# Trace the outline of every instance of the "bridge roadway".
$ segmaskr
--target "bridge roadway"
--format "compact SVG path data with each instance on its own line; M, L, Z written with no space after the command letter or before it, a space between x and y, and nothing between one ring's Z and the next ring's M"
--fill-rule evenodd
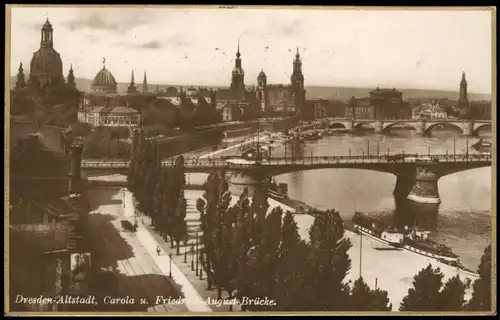
M184 163L186 172L210 172L217 168L241 172L263 171L268 175L274 175L297 171L326 168L344 168L363 169L394 173L406 167L415 167L444 166L449 168L446 174L479 167L491 166L491 154L462 154L458 155L448 154L422 154L420 155L407 155L398 159L395 155L345 156L316 156L295 158L285 157L271 157L258 162L245 160L222 158L186 158ZM81 165L82 170L111 170L128 169L131 160L111 160L83 159ZM161 162L163 167L173 167L175 160L165 160Z

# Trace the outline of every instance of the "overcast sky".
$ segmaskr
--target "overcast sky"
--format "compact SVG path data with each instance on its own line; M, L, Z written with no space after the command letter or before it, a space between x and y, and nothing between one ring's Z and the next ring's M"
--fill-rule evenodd
M16 74L20 61L26 66L26 74L33 53L40 47L40 30L47 16L54 27L54 47L61 54L65 77L72 62L76 77L92 79L102 67L102 59L106 56L106 66L113 74L118 82L129 82L131 70L135 70L136 82L142 82L143 72L147 71L149 83L189 85L229 85L239 37L246 84L255 84L257 75L263 67L270 83L288 83L292 69L293 56L298 45L302 58L306 85L335 86L422 88L456 90L463 70L467 73L469 92L491 93L492 52L491 12L487 11L409 11L273 9L159 8L13 8L11 30L11 75Z

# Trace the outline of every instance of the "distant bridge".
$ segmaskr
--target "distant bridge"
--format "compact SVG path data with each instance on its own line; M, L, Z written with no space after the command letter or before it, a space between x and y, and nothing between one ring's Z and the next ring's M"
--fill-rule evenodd
M327 122L329 126L340 125L350 130L368 125L374 128L376 133L380 133L387 132L392 127L403 124L415 128L416 132L423 135L430 133L432 129L438 125L450 125L460 129L464 135L472 136L477 135L479 130L485 127L491 127L491 120L472 120L450 119L433 120L421 119L403 119L387 120L365 119L337 118L326 118L322 120Z

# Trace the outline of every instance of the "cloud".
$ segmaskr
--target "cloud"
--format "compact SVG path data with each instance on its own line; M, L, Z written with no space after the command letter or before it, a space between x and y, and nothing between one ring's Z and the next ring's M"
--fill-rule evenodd
M126 32L151 21L152 16L147 11L141 12L141 15L134 14L130 14L131 12L125 9L112 11L108 9L103 9L97 10L87 10L77 17L63 23L63 25L71 31L79 31L82 29L86 29L108 31L119 33Z
M138 48L149 49L159 49L163 46L159 41L153 40L151 41L149 41L143 44L137 45Z
M278 30L282 35L287 36L291 36L297 33L299 31L298 30L302 24L302 21L298 20L295 20L290 23L285 24L278 26Z

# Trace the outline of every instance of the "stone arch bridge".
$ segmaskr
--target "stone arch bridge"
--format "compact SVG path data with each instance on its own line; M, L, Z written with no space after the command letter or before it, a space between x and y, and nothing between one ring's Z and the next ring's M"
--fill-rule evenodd
M374 156L343 156L288 158L282 157L274 157L257 162L253 161L240 161L217 158L193 159L185 158L185 172L196 172L209 173L216 169L223 169L231 173L231 183L235 185L248 186L256 185L268 177L299 171L321 169L357 169L377 171L394 174L397 178L394 194L399 197L406 197L417 202L428 203L440 203L438 181L440 177L458 172L476 168L491 166L491 155L470 154L462 155L434 154L436 155L414 155L396 156L392 155ZM84 159L81 164L82 170L88 174L118 173L127 174L130 160L100 160ZM173 167L174 160L163 160L162 167Z
M460 129L464 135L471 136L476 136L479 130L485 127L491 127L491 120L472 120L450 119L433 120L421 119L407 119L387 120L335 118L327 118L323 120L326 121L329 126L342 126L347 129L351 130L365 126L370 126L374 128L376 133L383 133L389 131L391 127L398 125L404 125L413 127L416 130L417 134L425 135L430 133L435 126L440 125L450 125Z

